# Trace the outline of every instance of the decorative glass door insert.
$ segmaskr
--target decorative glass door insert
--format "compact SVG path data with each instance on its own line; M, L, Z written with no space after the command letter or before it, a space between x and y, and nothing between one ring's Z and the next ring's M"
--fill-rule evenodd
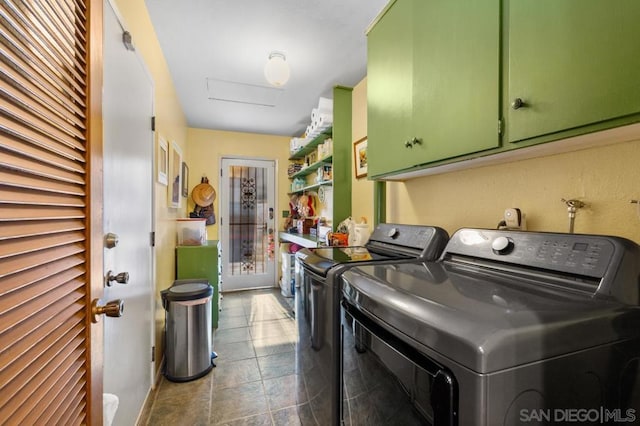
M221 227L222 245L222 281L224 290L235 290L275 285L275 254L274 201L275 189L273 161L224 158L222 162L222 223Z

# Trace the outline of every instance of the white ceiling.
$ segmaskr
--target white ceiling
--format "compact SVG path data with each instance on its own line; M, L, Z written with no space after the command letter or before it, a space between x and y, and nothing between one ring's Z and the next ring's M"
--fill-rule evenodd
M332 88L336 85L354 87L366 74L366 29L384 7L388 0L145 0L184 112L190 127L293 136L301 135L309 123L312 108L317 107L319 96L332 98ZM284 52L291 69L291 78L281 91L270 88L264 77L264 66L271 51ZM221 91L230 91L234 97L233 102L217 100L209 98L229 98L229 93L220 96ZM275 106L254 105L257 103L275 104ZM269 101L263 103L265 95Z

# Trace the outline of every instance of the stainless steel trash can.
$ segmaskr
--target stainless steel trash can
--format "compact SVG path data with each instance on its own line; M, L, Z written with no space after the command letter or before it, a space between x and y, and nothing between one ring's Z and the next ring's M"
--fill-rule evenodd
M211 302L213 291L207 280L176 280L171 288L161 292L166 317L165 336L165 377L172 381L181 382L193 380L205 375L215 366L212 361L211 312Z

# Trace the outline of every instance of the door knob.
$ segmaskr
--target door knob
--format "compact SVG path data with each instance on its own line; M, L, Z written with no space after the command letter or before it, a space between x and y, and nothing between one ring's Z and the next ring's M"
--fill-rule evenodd
M100 315L105 315L109 317L121 317L124 312L124 301L120 299L115 300L107 302L105 305L100 305L101 301L100 299L94 299L92 303L92 323L98 323L100 319Z
M112 281L116 281L118 283L123 284L127 284L129 280L129 273L127 272L123 272L116 274L118 275L113 275L112 271L108 271L106 276L105 279L105 284L108 288L112 285Z
M524 100L520 98L515 98L511 105L514 110L516 110L526 106L526 104Z

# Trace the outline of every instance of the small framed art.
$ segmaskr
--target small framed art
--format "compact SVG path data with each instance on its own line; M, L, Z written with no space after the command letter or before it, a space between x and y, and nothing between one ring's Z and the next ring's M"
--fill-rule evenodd
M169 156L168 149L168 145L166 140L160 137L158 140L158 145L157 168L157 179L158 183L166 186L168 183L167 172L168 174L168 162Z
M168 203L169 207L177 208L181 206L182 192L182 152L178 144L172 141L169 156L168 192Z
M354 154L355 174L356 178L361 178L367 176L367 136L354 143Z
M187 198L189 194L188 193L188 185L189 169L186 163L182 161L182 174L181 178L182 182L182 197Z

